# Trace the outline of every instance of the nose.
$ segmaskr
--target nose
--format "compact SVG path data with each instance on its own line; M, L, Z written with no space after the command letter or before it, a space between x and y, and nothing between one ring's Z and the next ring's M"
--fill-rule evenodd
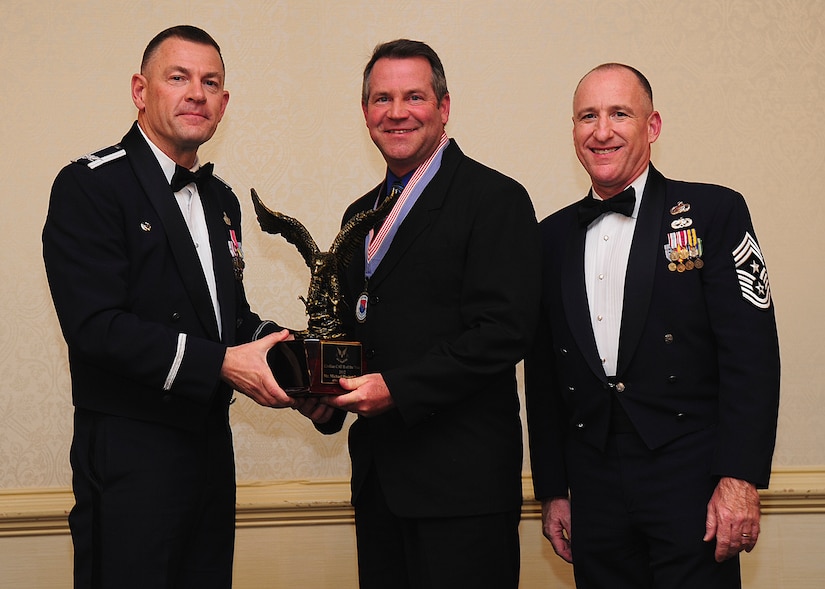
M197 79L193 79L190 83L188 87L187 99L202 103L205 99L205 92L203 86L203 82Z
M403 100L392 100L387 111L387 116L392 119L402 119L406 117L408 113L406 106Z
M611 120L607 117L600 117L597 122L594 132L594 137L599 141L605 141L611 138L613 134Z

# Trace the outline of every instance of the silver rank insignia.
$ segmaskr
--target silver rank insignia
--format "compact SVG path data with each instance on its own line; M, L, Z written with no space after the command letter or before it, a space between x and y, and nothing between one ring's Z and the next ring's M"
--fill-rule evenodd
M732 253L735 262L736 272L743 298L758 308L763 309L769 309L771 305L771 296L768 275L763 256L756 239L747 231L742 240Z
M107 163L121 158L126 155L126 151L119 145L114 145L83 156L72 161L76 163L80 163L92 169L99 167Z

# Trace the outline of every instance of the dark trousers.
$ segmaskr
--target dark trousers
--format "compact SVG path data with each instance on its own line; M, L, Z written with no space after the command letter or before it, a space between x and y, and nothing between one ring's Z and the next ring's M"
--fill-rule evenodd
M198 433L79 409L75 410L75 428L71 451L75 504L69 518L75 553L75 589L172 589L203 588L226 589L231 587L234 546L235 485L232 443L226 408L211 412L207 426Z
M657 450L650 451L636 433L614 433L609 438L607 450L603 453L586 444L569 439L567 460L571 494L571 538L576 586L580 589L736 589L741 587L738 557L720 564L714 560L715 542L703 543L707 506L717 481L711 472L715 438L715 427L685 436Z
M514 589L518 588L520 559L518 528L520 517L520 509L508 512L464 517L408 518L398 517L389 510L377 476L373 469L359 492L355 507L359 579L360 589L454 589L458 587L471 587L475 589ZM468 489L468 492L484 493L483 489Z

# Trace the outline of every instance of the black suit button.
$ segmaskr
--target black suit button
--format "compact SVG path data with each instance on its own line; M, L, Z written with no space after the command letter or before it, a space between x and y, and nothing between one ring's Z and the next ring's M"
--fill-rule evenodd
M562 356L566 356L568 354L568 350L564 348L560 348L560 353Z
M585 428L585 424L582 422L580 422L575 425L576 428L581 429Z
M681 413L677 413L676 417L678 421L682 421L684 420L686 416L684 413L680 412Z
M176 322L180 320L181 316L180 313L176 312L173 312L170 317L170 319L172 322Z
M572 393L573 392L576 390L574 386L568 386L568 391Z
M678 380L676 376L675 375L671 375L667 377L667 382L671 384L675 383Z

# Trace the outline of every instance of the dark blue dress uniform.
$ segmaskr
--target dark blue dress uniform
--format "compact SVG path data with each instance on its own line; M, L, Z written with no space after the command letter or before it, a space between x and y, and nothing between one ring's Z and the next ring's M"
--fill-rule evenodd
M206 279L191 236L162 168L135 124L119 144L66 165L55 180L43 234L43 254L53 300L68 348L76 426L71 453L76 504L69 518L75 545L76 586L167 587L197 568L204 587L229 587L233 551L235 494L234 465L228 410L232 391L219 375L226 347L251 340L259 333L278 329L249 310L242 283L240 249L229 246L241 239L241 211L233 191L215 176L198 186L209 235L222 329L220 334Z
M543 265L542 313L535 345L525 364L526 390L532 469L536 498L571 497L572 547L580 587L616 587L607 579L591 584L578 575L586 566L589 539L606 530L618 530L618 550L607 541L593 550L595 560L646 569L648 561L658 560L681 584L659 586L731 587L738 583L738 559L719 565L714 562L713 543L703 544L706 505L720 477L744 479L763 489L768 485L776 433L780 375L778 340L767 274L745 201L740 194L719 186L667 180L651 166L638 216L627 268L616 377L608 379L601 364L591 324L584 274L585 228L577 222L577 204L570 205L541 222ZM634 534L651 541L649 551L637 561L623 549L633 544ZM685 555L700 552L696 562Z

